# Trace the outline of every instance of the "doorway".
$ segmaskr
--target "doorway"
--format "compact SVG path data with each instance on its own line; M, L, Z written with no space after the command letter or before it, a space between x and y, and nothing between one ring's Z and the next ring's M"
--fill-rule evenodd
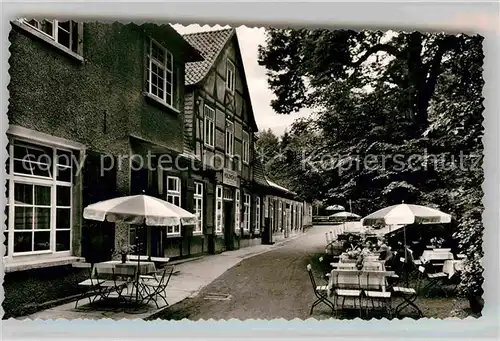
M224 233L224 237L226 250L234 250L234 221L235 223L234 215L234 211L233 209L234 205L232 201L224 201L223 212Z

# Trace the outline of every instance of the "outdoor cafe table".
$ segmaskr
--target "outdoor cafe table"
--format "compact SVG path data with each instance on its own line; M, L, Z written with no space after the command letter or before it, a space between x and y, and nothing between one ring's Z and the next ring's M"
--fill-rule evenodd
M141 260L139 264L139 273L143 275L155 272L156 270L155 263L153 262L147 261L143 261ZM137 269L138 263L139 262L135 261L127 260L124 264L120 261L108 261L103 263L115 265L114 266L115 268L124 267L133 267Z
M105 274L111 275L113 274L119 276L126 276L133 281L133 288L138 291L140 297L141 295L139 288L139 275L143 275L152 273L156 271L156 268L154 262L146 261L140 261L140 264L136 261L131 261L127 260L125 263L118 261L108 261L102 263L113 265L113 268L109 269L105 268L99 271ZM120 268L134 268L137 269L134 272L126 271L120 271ZM124 273L130 274L135 272L135 277L133 278L129 275L124 275ZM139 273L137 270L139 264Z

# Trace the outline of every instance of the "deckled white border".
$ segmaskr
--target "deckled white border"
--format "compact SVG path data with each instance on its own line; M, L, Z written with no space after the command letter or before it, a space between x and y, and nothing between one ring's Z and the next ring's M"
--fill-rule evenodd
M208 321L157 322L129 321L114 322L110 320L90 321L18 321L14 320L2 321L2 339L7 340L52 340L57 337L64 339L122 340L127 339L219 339L223 337L233 340L248 339L273 339L277 340L333 338L342 339L402 339L413 338L426 339L435 338L439 340L461 338L468 340L497 339L499 332L498 325L499 309L498 288L499 206L499 134L498 101L500 92L498 80L499 42L499 5L493 2L454 3L447 1L429 3L393 2L377 3L373 2L357 3L267 3L260 1L253 3L206 2L193 4L188 1L181 3L164 2L119 4L115 1L104 3L94 3L55 1L51 3L2 3L2 95L3 113L0 126L4 133L7 128L8 82L8 48L9 20L24 15L93 20L146 22L154 20L173 23L226 24L235 26L244 25L251 27L268 25L349 28L445 30L453 32L479 33L485 36L484 47L485 59L484 70L485 86L484 90L485 162L484 203L485 295L485 306L481 319L451 320L439 320L429 319L416 321L408 319L400 321L374 320L334 321L299 320L247 321L212 322ZM7 142L6 135L2 134L1 166L5 162L7 154L5 147ZM5 196L2 190L0 206L5 206ZM1 179L5 181L5 171L3 165ZM3 301L3 287L0 296Z

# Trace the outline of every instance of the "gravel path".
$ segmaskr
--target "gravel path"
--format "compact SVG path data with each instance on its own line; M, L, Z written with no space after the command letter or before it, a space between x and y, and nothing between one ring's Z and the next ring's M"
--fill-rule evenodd
M271 319L280 318L289 319L298 318L303 319L309 317L309 309L315 298L306 268L307 264L312 261L313 268L318 269L317 260L319 255L324 254L325 240L324 234L325 228L320 226L311 229L303 236L290 242L278 249L247 259L228 271L201 291L197 297L185 300L169 308L161 314L159 318L176 320L186 318L193 320L213 318L217 320L234 318L241 319ZM314 317L319 318L323 311L326 318L329 311L326 306L320 305L315 308ZM221 300L207 299L210 294L231 295L229 300ZM321 275L316 273L317 279Z
M311 318L321 319L332 318L331 311L326 305L321 304L315 307L313 315L309 315L310 308L315 299L310 280L306 268L307 263L311 263L318 285L327 284L322 279L322 272L328 271L330 265L318 263L318 257L324 255L325 249L325 238L324 233L334 228L333 226L315 226L303 236L288 243L280 248L245 260L229 270L206 287L195 298L189 298L170 307L156 318L178 320L186 318L192 320L207 319L224 320L234 318L242 320L249 319L274 319L283 318L288 320L296 318L303 319ZM463 298L454 297L444 298L437 297L429 298L419 296L417 303L423 311L425 317L441 318L456 317L463 318L469 315L473 315L468 308L468 302ZM214 299L216 295L230 295L228 299ZM357 314L352 316L341 314L343 318L356 318Z

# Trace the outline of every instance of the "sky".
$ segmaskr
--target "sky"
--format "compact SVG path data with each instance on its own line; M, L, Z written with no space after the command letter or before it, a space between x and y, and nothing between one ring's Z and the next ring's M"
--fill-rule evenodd
M303 109L298 113L286 115L275 113L270 104L275 95L272 92L268 87L265 67L258 65L258 45L265 45L265 32L264 28L249 28L241 26L236 29L244 66L251 99L252 106L259 131L267 130L269 128L276 134L281 135L293 122L297 118L309 116L311 110ZM229 26L223 27L218 25L214 26L206 26L194 25L184 26L178 25L172 25L178 32L182 34L228 28Z

